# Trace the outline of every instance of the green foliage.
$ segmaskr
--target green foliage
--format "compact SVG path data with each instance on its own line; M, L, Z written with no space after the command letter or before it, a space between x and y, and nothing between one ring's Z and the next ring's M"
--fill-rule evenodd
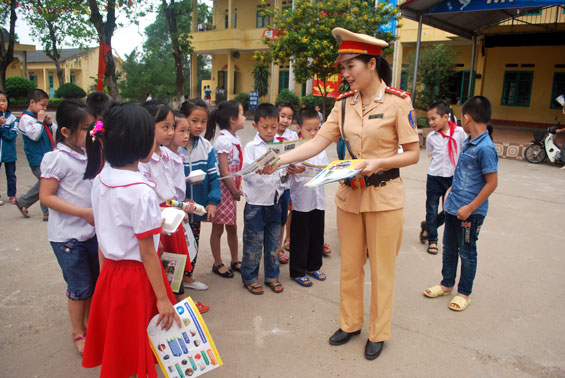
M65 99L78 98L82 98L86 96L86 92L80 87L72 83L65 83L58 88L55 92L56 97Z
M269 80L270 72L269 65L264 62L258 62L255 66L252 72L254 80L254 90L258 92L258 96L261 97L265 96L268 92L269 88Z
M227 96L226 96L225 92L223 93L216 93L215 102L217 104L218 104L223 101L227 100Z
M421 50L418 66L417 87L415 108L425 110L429 104L438 99L449 99L453 97L450 88L456 72L454 71L455 61L458 53L448 45L440 44L435 45L435 46ZM409 83L413 81L414 62L415 58L414 52L409 53L409 60L410 64L409 69L410 74Z
M163 11L161 10L157 15L155 21L145 29L146 39L142 49L137 49L127 56L122 67L126 78L118 84L123 97L129 99L144 100L147 92L152 92L153 98L167 101L176 95L176 79L172 45ZM197 62L197 68L198 88L200 88L200 82L211 78L210 61L209 56L198 55ZM178 15L177 20L179 32L189 33L192 20L189 12L184 12L183 15ZM184 77L190 78L190 53L183 56ZM199 18L206 19L209 11L205 4L199 4ZM190 93L189 80L185 80L185 93Z
M32 81L21 77L10 77L5 80L6 91L10 100L20 98L26 98L30 91L36 88L36 84Z
M300 99L294 92L289 90L290 89L282 89L276 99L276 103L281 102L285 102L290 103L295 110L299 109L300 105Z
M234 96L233 100L240 102L242 105L245 113L246 112L249 110L249 94L247 93L240 93L235 96ZM217 99L215 103L219 103Z
M302 103L304 107L315 107L316 105L322 107L323 100L322 97L316 96L314 96L311 94L307 95L302 97Z

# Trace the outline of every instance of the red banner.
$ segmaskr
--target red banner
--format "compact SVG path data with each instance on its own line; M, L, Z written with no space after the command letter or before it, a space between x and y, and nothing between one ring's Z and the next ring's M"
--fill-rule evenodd
M100 41L99 46L99 59L98 66L97 87L97 91L104 91L104 80L106 65L106 61L105 56L109 53L111 53L111 47L104 42Z
M324 88L324 82L317 79L315 75L313 82L313 96L323 96L322 92L326 93L328 97L332 97L337 98L339 95L339 88L341 83L342 77L341 79L341 74L336 74L327 79Z

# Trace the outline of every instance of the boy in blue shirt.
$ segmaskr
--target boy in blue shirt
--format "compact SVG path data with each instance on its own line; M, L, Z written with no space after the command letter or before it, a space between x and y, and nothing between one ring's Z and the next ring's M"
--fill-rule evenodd
M488 197L496 190L498 179L498 155L493 143L488 134L487 124L490 120L492 108L488 98L481 96L474 96L466 101L462 108L462 117L461 121L464 131L471 135L465 140L455 171L451 188L448 192L444 208L446 213L445 218L445 228L443 244L443 258L442 273L443 279L440 284L424 290L424 296L432 298L448 295L452 292L455 282L459 257L461 257L461 274L458 286L458 293L449 304L450 309L456 311L462 311L467 308L471 301L470 296L476 271L477 261L477 249L476 244L481 226L487 214L488 206Z
M47 93L40 89L33 89L28 95L28 108L22 114L19 121L19 129L22 135L24 142L24 149L28 162L33 174L38 180L34 186L26 193L16 199L16 205L25 218L29 218L28 210L30 206L39 200L40 176L40 166L44 155L48 152L52 151L55 145L54 138L57 126L52 121L50 116L47 112L47 106L49 101L49 97ZM48 221L48 208L40 204L43 214L43 221Z

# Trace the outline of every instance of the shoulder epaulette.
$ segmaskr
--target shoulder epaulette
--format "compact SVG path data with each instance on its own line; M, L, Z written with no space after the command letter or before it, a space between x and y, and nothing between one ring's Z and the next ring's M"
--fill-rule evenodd
M403 98L406 98L411 95L410 94L409 92L402 90L390 87L386 87L385 92L388 93L396 95Z
M336 100L337 101L341 100L350 96L356 93L356 91L355 90L352 90L345 92L339 95Z

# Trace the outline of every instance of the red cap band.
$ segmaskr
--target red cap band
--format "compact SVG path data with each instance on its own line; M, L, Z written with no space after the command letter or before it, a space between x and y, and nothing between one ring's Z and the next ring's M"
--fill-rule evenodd
M339 45L338 54L352 53L370 55L381 55L381 47L366 43L353 41L343 41L343 43Z

